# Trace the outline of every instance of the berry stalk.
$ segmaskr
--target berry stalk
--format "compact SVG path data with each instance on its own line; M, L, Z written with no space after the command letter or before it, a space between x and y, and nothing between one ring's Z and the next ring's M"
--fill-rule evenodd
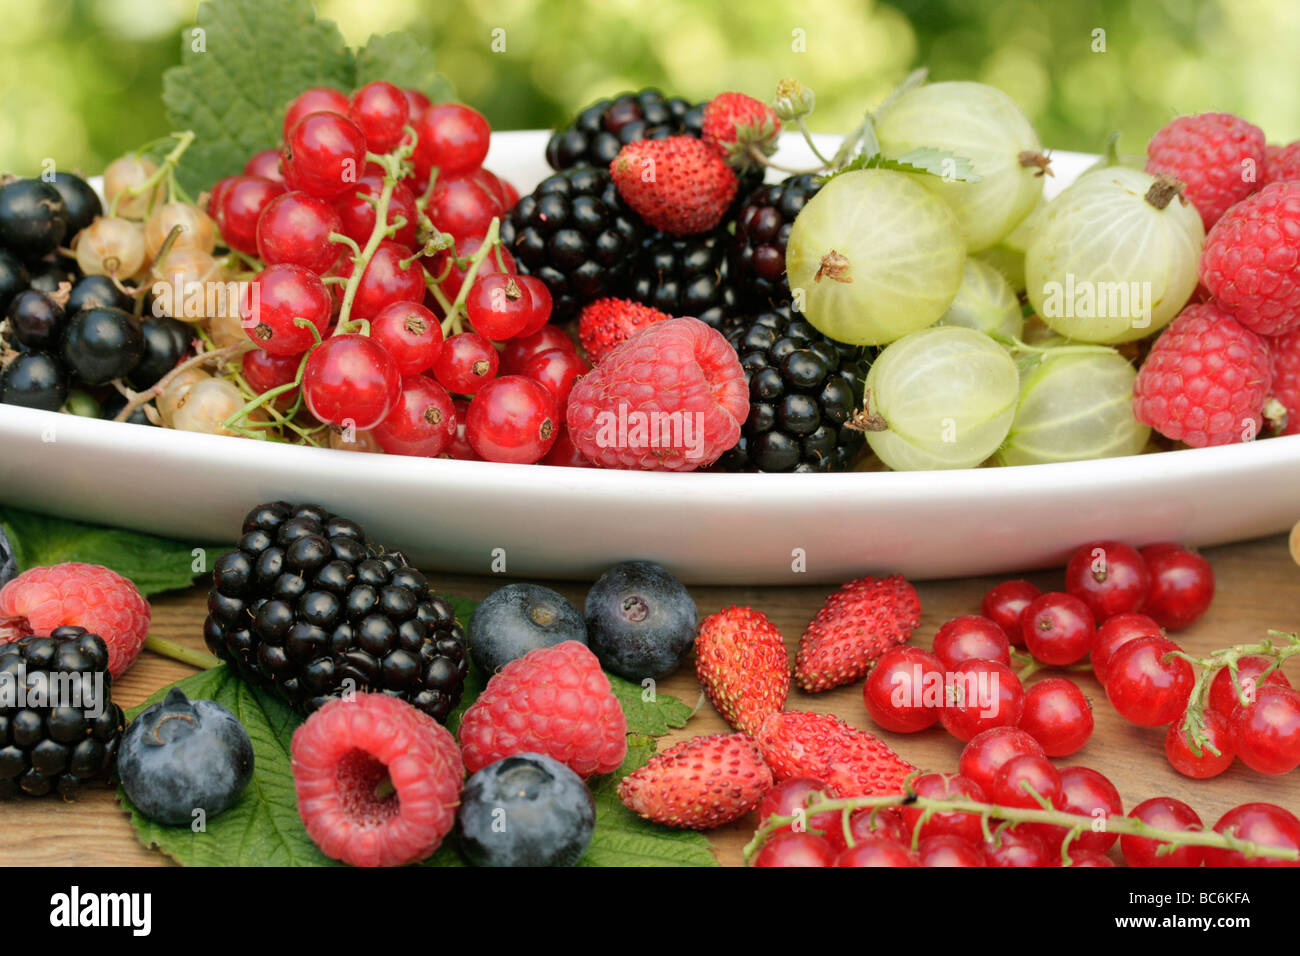
M469 264L467 268L457 297L453 302L449 302L439 286L450 270L453 264L449 263L447 273L437 279L431 279L426 283L443 309L446 316L442 324L443 333L445 337L462 332L464 327L465 304L483 261L500 246L500 219L494 217L478 250L467 260Z
M144 647L152 652L202 670L210 669L221 663L219 659L209 653L189 648L163 638L152 635L147 635Z
M144 180L123 190L116 195L108 211L110 217L116 217L118 205L124 196L134 197L146 192L151 193L166 178L169 195L179 192L175 180L175 169L184 153L195 140L196 135L193 131L187 130L170 134L170 138L175 138L178 142L163 158L157 170ZM153 208L152 200L145 214L151 213Z

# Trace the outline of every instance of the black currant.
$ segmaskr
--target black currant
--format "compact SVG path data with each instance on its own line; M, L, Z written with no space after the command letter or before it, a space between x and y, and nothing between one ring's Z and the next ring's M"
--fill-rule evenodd
M124 310L99 307L81 311L72 317L68 324L63 347L63 357L70 370L82 381L90 385L102 385L126 376L137 366L144 352L144 338L139 319Z
M54 251L65 238L68 224L68 214L63 198L54 186L37 179L19 179L0 187L0 244L27 261L34 262Z
M140 324L144 340L144 349L142 357L129 376L129 383L135 390L143 390L151 387L175 367L190 350L194 334L190 326L171 317L162 316L143 319Z
M35 351L21 353L10 362L0 374L0 403L22 406L56 412L64 403L68 390L67 375L59 361L52 355L45 352Z
M65 323L65 311L46 293L29 289L18 294L12 301L6 313L12 334L16 341L30 349L54 352L60 347Z
M73 315L82 310L100 307L108 307L129 310L131 306L130 300L113 282L108 276L84 276L74 284L65 307L66 314Z
M63 199L67 215L67 226L66 238L69 244L73 237L103 213L102 203L92 187L83 179L73 174L64 172L55 172L51 185L59 192Z

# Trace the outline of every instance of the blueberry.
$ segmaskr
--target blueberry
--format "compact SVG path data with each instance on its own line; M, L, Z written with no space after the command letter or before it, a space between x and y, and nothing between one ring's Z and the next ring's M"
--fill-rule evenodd
M233 805L253 776L254 754L247 732L230 711L211 700L190 701L181 689L173 688L162 703L150 706L133 721L123 736L118 753L118 773L128 797L145 816L165 825L190 826L196 809L203 809L209 819Z
M582 779L565 765L546 755L520 752L477 771L465 785L457 818L457 831L462 851L471 864L478 866L571 866L578 862L591 839L595 822L594 802Z
M587 594L585 612L590 646L605 669L631 680L656 679L666 676L676 669L693 645L698 626L697 609L685 586L659 564L634 560L609 568L593 585Z
M576 607L560 594L548 588L533 584L518 583L505 586L489 594L475 609L468 626L468 637L471 656L476 666L488 676L504 665L536 648L552 646L567 641L587 642L587 630L582 616Z

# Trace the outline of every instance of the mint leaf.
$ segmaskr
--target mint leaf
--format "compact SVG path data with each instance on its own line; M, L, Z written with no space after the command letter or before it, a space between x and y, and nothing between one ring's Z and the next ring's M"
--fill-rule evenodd
M648 690L637 684L612 674L607 674L614 694L618 698L627 719L627 730L630 735L664 736L671 729L684 727L693 713L692 708L675 697L653 693L650 700L645 700Z
M453 99L454 91L449 80L436 70L433 52L409 33L398 32L371 36L365 46L356 52L354 86L358 88L370 82L383 80L403 88L414 88L426 94L434 103Z
M202 571L194 571L197 545L135 532L106 528L0 506L0 519L13 547L20 570L74 561L106 566L132 581L146 597L162 591L188 588ZM201 567L209 568L213 559L226 548L209 546Z

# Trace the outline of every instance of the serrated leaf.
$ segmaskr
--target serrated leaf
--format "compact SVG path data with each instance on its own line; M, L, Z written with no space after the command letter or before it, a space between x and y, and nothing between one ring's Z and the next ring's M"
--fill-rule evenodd
M311 0L207 0L198 9L195 28L203 32L182 31L181 65L165 71L163 78L163 100L169 122L175 130L192 130L198 137L186 153L178 171L182 186L194 193L209 187L221 177L238 173L252 153L278 145L285 107L300 92L315 85L351 90L355 65L334 22L317 20Z
M928 148L918 148L893 159L878 152L862 151L842 167L819 179L823 184L846 172L870 169L884 169L913 174L933 175L949 182L979 182L982 178L975 172L971 160L948 151Z
M436 69L433 52L409 33L398 32L371 36L366 45L356 52L354 85L359 88L369 82L384 80L404 88L413 88L425 93L433 102L444 102L454 98L452 83Z
M132 581L144 595L189 587L199 574L193 570L197 545L140 533L92 525L0 506L0 520L11 543L20 570L74 561L106 566ZM208 567L221 548L207 546L208 555L203 566Z
M613 674L607 675L613 692L619 700L628 722L628 733L655 737L665 735L672 729L684 727L692 715L692 708L672 695L662 695Z

